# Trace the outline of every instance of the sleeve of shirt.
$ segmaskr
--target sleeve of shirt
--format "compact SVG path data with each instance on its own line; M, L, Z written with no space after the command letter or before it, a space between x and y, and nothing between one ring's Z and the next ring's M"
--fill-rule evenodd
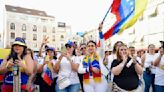
M79 56L75 56L74 61L74 63L79 64L80 64L81 60L81 57Z
M111 69L116 66L120 64L118 62L115 58L115 60L113 60L111 65Z

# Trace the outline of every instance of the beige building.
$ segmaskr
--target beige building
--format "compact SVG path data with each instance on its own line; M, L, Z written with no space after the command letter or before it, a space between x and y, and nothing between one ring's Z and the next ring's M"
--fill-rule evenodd
M71 42L72 41L77 43L76 44L79 46L82 42L83 44L83 37L82 37L78 35L73 35L69 38Z
M96 42L97 42L99 37L98 36L98 30L97 29L94 29L90 30L85 33L84 34L84 42L86 43L90 40L92 40Z
M86 43L90 40L92 40L98 43L99 39L99 31L97 29L93 29L89 31L88 31L84 34L84 38L83 39L84 43ZM111 50L111 43L110 39L106 39L108 40L104 41L105 50Z
M45 36L48 36L49 38L49 45L53 46L59 50L61 49L63 43L66 42L67 38L65 37L68 37L66 31L71 29L69 28L71 27L66 27L66 25L61 23L56 24L55 17L47 15L45 11L30 9L20 7L16 7L8 5L5 5L5 9L6 9L5 13L6 19L5 24L6 28L4 35L4 47L8 46L8 45L10 46L16 37L23 37L26 41L27 45L31 48L36 51L38 51L41 44L42 40Z
M55 42L56 40L56 45L55 46L57 50L63 50L65 48L65 44L67 43L70 38L70 35L69 35L71 32L71 27L66 25L66 23L62 22L58 22L57 30L56 33L56 37L54 38L56 38Z

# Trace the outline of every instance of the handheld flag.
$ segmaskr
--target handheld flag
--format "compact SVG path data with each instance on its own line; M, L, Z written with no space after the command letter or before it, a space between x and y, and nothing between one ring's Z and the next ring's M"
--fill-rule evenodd
M112 27L104 34L104 38L105 40L109 38L117 33L119 33L124 32L122 31L128 28L134 24L139 17L143 12L146 7L147 3L147 0L114 0L112 6L112 10L111 12L116 15L116 21Z
M42 77L45 82L46 82L50 87L53 82L53 79L52 74L53 76L52 72L53 74L53 69L52 64L49 60L46 68L43 72Z

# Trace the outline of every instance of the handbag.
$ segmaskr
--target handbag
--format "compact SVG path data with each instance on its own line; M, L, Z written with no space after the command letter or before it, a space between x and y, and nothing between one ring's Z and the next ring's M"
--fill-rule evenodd
M70 77L64 76L58 76L58 78L57 83L60 90L65 88L69 86L70 84L71 86L71 82L69 78Z

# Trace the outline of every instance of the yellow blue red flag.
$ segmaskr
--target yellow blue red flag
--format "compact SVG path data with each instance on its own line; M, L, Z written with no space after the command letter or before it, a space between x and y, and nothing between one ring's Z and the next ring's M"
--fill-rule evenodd
M112 27L105 33L104 34L104 38L105 40L118 33L124 32L122 31L130 27L136 22L140 15L142 15L142 14L145 9L147 4L147 0L113 0L112 6L111 9L111 13L113 13L116 17L116 21Z

